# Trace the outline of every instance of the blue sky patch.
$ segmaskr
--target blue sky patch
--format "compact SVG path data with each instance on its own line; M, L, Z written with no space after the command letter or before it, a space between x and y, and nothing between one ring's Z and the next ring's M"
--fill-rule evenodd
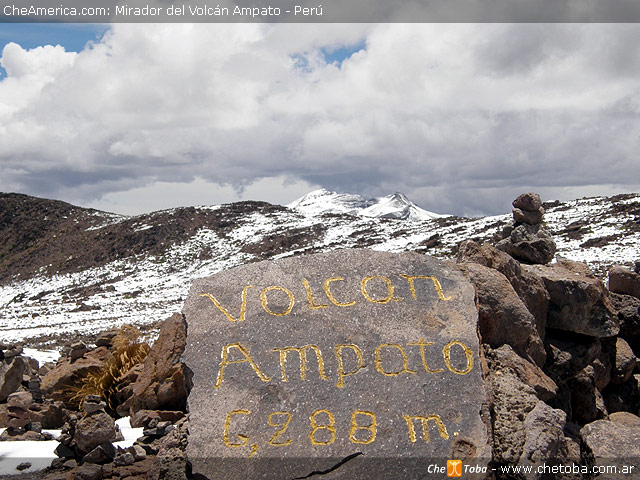
M104 24L72 24L38 23L0 23L0 53L5 45L11 42L15 42L25 49L30 49L46 45L61 45L68 51L80 52L89 41L99 41L110 27ZM5 70L0 67L0 81L6 76Z
M343 61L351 57L355 53L362 50L366 50L366 43L364 40L359 43L354 45L349 45L341 46L337 48L325 48L321 49L321 51L327 64L337 63L337 67L341 67Z

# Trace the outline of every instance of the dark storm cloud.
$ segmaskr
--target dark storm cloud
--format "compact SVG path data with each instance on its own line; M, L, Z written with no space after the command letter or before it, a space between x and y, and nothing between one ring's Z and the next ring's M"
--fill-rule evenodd
M460 214L501 213L518 192L534 189L545 193L547 198L575 193L640 189L635 171L640 170L640 62L638 25L458 25L440 24L418 25L183 25L117 25L100 43L75 55L54 46L27 51L14 44L5 47L1 61L10 77L0 82L0 161L3 167L0 190L42 194L86 202L134 190L138 199L146 194L160 204L168 199L158 184L193 185L189 198L201 194L201 203L211 203L213 189L235 199L243 188L272 202L314 186L375 196L400 190L429 210ZM328 63L323 52L343 45L363 45L340 63Z

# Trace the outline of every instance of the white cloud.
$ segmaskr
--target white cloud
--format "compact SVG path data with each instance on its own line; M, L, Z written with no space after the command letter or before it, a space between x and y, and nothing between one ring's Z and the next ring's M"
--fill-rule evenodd
M429 210L456 213L502 212L520 190L539 190L560 198L573 191L639 190L640 138L640 52L631 46L640 42L640 25L484 24L276 25L240 24L115 24L102 41L76 55L51 46L26 51L14 43L4 47L1 61L9 76L0 82L0 160L3 170L0 188L106 206L130 199L133 208L167 207L163 193L172 183L174 204L211 203L247 198L237 188L273 182L257 191L273 202L292 200L277 184L284 176L305 185L377 195L401 190ZM365 42L366 47L338 65L326 63L321 51ZM218 184L216 201L206 195Z

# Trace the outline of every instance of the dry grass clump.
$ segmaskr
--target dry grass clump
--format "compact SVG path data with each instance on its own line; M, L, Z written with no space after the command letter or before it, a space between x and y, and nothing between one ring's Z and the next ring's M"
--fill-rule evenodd
M71 388L69 403L78 409L87 395L98 395L104 400L108 408L114 411L121 402L118 395L126 385L123 381L124 377L134 366L143 362L150 349L149 345L143 342L138 342L141 333L136 327L129 325L123 325L113 339L111 352L101 367L94 367L82 380L80 384Z

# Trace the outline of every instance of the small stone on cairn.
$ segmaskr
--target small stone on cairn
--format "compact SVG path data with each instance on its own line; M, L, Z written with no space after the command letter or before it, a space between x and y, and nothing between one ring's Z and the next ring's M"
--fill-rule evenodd
M554 258L556 246L549 232L542 224L544 209L539 195L534 193L526 193L517 197L512 203L514 207L512 211L514 222L512 226L506 228L501 241L495 247L507 253L517 260L531 264L547 264Z

